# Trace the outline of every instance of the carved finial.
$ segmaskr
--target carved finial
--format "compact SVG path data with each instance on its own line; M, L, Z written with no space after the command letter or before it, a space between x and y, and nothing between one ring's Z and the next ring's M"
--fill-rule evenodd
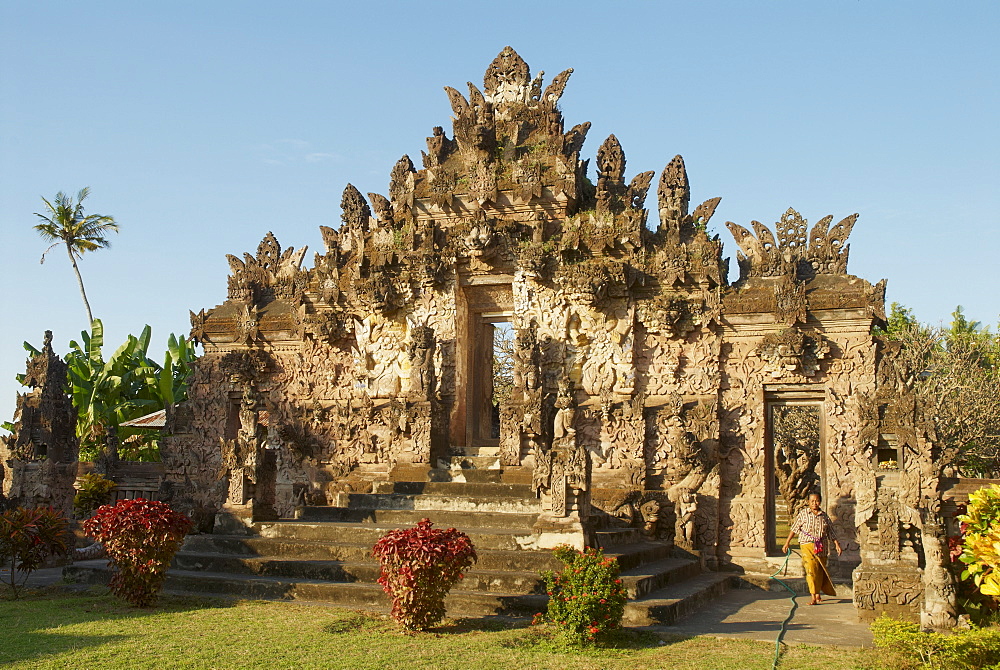
M414 166L409 156L404 154L395 164L390 174L389 195L390 200L397 211L410 208L413 204L413 195L415 179L415 171Z
M442 127L438 126L433 128L431 137L426 138L428 150L423 155L425 168L433 167L441 164L445 159L449 153L453 145L452 141L447 137ZM459 123L457 118L455 124Z
M53 336L51 330L46 330L44 334L43 341L43 351L47 352L52 350L52 340Z
M346 226L360 228L364 230L368 230L368 223L371 213L368 205L361 193L352 184L348 183L343 193L341 204L343 211L341 218L343 222Z
M452 87L445 86L444 89L448 96L454 113L456 117L460 117L469 111L469 103L461 93Z
M669 222L676 222L675 225L679 225L680 220L688 214L688 210L690 195L690 187L683 159L679 154L670 161L661 174L658 190L659 211L661 224L665 225Z
M389 200L383 195L376 193L368 193L368 197L374 210L376 216L381 224L392 224L394 219L392 206Z
M326 226L320 226L320 230L326 253L330 253L339 250L339 232L334 228Z
M267 270L273 271L278 267L281 256L281 248L273 232L268 232L262 241L258 246L257 253L257 261L259 266Z
M598 179L596 194L596 210L601 213L617 213L622 211L623 204L622 200L625 195L624 177L625 165L625 155L617 138L612 134L602 144L597 153Z
M697 206L692 214L692 219L699 221L703 224L707 224L711 219L721 201L721 197L716 197L708 200Z
M796 210L789 208L775 225L776 237L769 228L756 221L751 222L755 234L731 222L726 224L745 255L741 260L741 278L787 276L806 281L818 274L845 274L849 249L845 242L857 218L857 214L845 218L833 228L828 228L833 219L830 215L814 225L807 238L808 223Z
M530 70L527 64L512 47L506 46L498 55L487 69L484 78L485 95L495 103L521 97L520 92L530 93L528 89L530 82Z
M566 157L570 157L581 150L586 138L586 136L592 124L589 121L584 123L575 125L572 129L565 133L563 145L563 153Z
M652 171L647 171L634 176L628 188L628 195L629 205L634 209L639 209L643 208L652 179L656 173Z
M816 224L810 233L808 254L810 263L817 274L839 274L846 273L850 246L846 241L858 217L856 213L847 217L831 228L828 226L833 220L833 216L827 216Z
M619 183L624 183L624 178L626 159L621 144L614 134L611 134L598 149L597 156L598 179L609 179Z
M546 88L542 97L542 101L553 107L557 104L563 93L569 78L574 70L569 68L558 74Z
M776 230L779 246L783 248L796 249L804 249L806 245L807 235L807 221L796 211L792 208L788 208L776 224Z

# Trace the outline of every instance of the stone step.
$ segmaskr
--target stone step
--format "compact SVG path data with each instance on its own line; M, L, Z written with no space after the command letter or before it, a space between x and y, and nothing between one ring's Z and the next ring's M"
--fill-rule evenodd
M527 499L533 503L536 497L529 486L524 485L493 482L454 481L442 482L375 482L371 494L389 494L445 496L459 498L485 498L505 500L511 498L522 500Z
M622 528L597 531L594 533L594 537L596 545L604 549L640 542L642 540L642 536L638 529L632 528Z
M489 469L461 468L441 468L429 471L425 480L433 482L464 482L502 483L507 481L505 471L499 468Z
M241 557L276 557L292 559L362 562L371 560L371 549L379 533L369 533L365 524L327 524L332 528L340 528L345 532L340 540L307 539L291 537L269 537L211 534L189 535L180 552L194 554L225 554ZM534 572L551 569L559 570L563 565L549 551L518 547L510 548L509 540L523 537L515 532L505 533L487 532L480 535L476 529L471 529L470 536L475 544L478 536L479 566L485 569L518 570ZM664 543L641 542L612 548L604 552L605 556L616 558L621 571L629 571L646 564L672 557L672 548ZM270 522L277 527L292 525L296 522Z
M698 609L704 603L721 595L735 586L734 581L738 578L731 573L708 572L651 592L639 599L630 601L626 604L623 622L628 625L671 625Z
M372 509L338 507L305 507L299 521L308 522L360 522L406 526L412 526L424 518L429 518L436 527L444 528L455 527L460 529L473 527L484 528L502 528L525 529L531 528L537 519L537 513L485 513L469 511Z
M335 582L311 579L294 579L256 575L235 575L224 573L172 569L167 572L165 591L169 593L194 593L201 596L214 595L263 600L287 600L336 603L341 606L383 610L389 607L389 601L381 586L360 582ZM490 593L470 591L463 589L453 589L446 600L449 615L480 616L500 615L529 616L545 609L546 595L526 593ZM74 564L64 569L64 578L78 583L107 584L110 578L110 570L101 561Z
M805 578L800 556L796 555L791 556L787 562L784 555L780 556L770 556L752 559L744 559L740 562L744 569L755 574L771 575L776 573L779 578ZM835 567L831 565L831 572Z
M452 447L450 451L451 456L460 457L498 457L500 450L499 446L485 446L471 447L468 446L464 447Z
M358 544L346 542L268 538L226 535L207 534L189 536L178 555L223 554L240 558L279 558L283 560L302 560L335 561L354 563L370 561L372 544ZM477 566L485 570L501 570L537 573L542 570L560 569L562 565L549 551L491 549L479 548Z
M446 465L449 470L501 470L501 465L498 455L485 455L475 456L468 455L464 456L452 456L441 465Z
M356 582L375 583L379 576L379 566L374 560L362 561L315 560L307 559L289 559L273 557L255 557L237 556L225 553L200 553L178 552L172 563L171 569L240 575L253 575L294 579L307 579L337 582Z
M375 560L360 562L297 560L257 557L240 557L227 554L200 554L178 553L172 564L172 569L236 575L252 575L293 579L304 579L337 582L359 582L375 584L380 574L379 565ZM523 594L544 593L544 583L538 573L479 569L474 565L461 581L462 590L489 593Z
M698 561L680 558L668 558L643 564L637 567L622 571L621 577L631 599L638 599L667 586L693 578L701 574L701 567Z
M494 512L525 514L538 513L542 510L539 501L533 498L523 499L518 497L492 498L467 496L428 494L383 494L353 493L349 496L349 507L371 509L422 510Z
M412 528L413 524L391 524L344 522L311 522L299 520L295 521L262 522L254 525L261 538L303 540L313 540L356 544L371 547L385 534L394 530ZM511 528L474 528L464 527L462 531L468 534L474 545L478 550L493 549L515 550L530 546L535 539L531 531Z
M669 544L657 542L638 542L629 544L612 547L602 552L607 557L613 557L617 559L619 568L622 572L628 571L645 564L673 557L673 547Z

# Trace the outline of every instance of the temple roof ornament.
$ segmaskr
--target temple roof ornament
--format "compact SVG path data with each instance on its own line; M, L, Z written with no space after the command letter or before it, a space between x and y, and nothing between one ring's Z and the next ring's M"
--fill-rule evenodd
M808 223L796 210L789 208L774 226L778 238L764 225L756 221L752 222L754 233L733 222L725 222L741 250L738 254L742 280L748 277L773 277L789 275L806 281L817 275L832 274L846 274L849 251L849 246L846 241L859 215L851 215L830 228L834 216L825 217L815 224L807 237Z

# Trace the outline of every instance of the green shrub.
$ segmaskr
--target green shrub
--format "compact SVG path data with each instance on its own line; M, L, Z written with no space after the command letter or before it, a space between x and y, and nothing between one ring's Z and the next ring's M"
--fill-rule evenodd
M15 598L19 596L19 588L33 571L39 568L48 556L57 554L64 555L68 552L69 545L68 522L62 514L50 507L40 507L32 509L18 507L0 514L0 565L9 566L9 585ZM16 576L17 572L23 573L23 578L19 584Z
M883 613L871 625L875 646L890 652L903 662L903 667L948 670L979 670L1000 666L1000 627L980 628L976 627L947 634L921 632L918 625L893 619Z
M182 543L185 536L192 528L192 523L185 515L175 512L166 503L139 498L134 500L119 500L116 505L103 505L84 524L85 533L102 544L112 562L114 573L110 585L112 593L135 606L149 606L154 602L163 585L170 562Z
M542 573L549 599L546 618L559 628L566 641L575 645L599 644L607 640L610 632L620 629L627 597L627 593L619 576L619 567L616 558L606 558L600 549L586 547L583 553L567 545L554 548L554 556L566 565L565 569L558 575L549 570Z
M462 578L464 573L478 558L471 540L466 534L451 528L446 530L434 529L430 520L424 518L413 528L390 531L376 542L371 554L380 561L380 575L378 582L392 598L391 616L407 630L425 630L442 619L445 613L444 600L450 588Z
M77 518L85 518L91 516L97 508L111 502L111 495L117 484L98 473L88 473L79 478L79 488L73 502L74 512Z

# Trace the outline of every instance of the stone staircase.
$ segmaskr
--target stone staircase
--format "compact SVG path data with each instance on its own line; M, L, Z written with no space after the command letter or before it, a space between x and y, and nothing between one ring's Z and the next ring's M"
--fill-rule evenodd
M343 606L367 609L388 609L388 598L376 582L380 568L369 552L377 539L390 530L411 526L427 517L439 528L455 527L469 535L477 549L478 561L447 598L448 614L462 616L530 616L545 609L546 597L540 571L562 569L549 550L536 550L531 528L540 509L528 483L520 483L516 472L501 470L495 452L488 447L464 451L424 474L424 481L375 481L371 493L346 494L341 507L306 507L298 519L256 523L252 535L203 534L190 536L175 558L164 587L170 592L243 598L331 602ZM734 573L703 572L697 557L676 551L670 544L644 541L635 528L598 531L597 540L607 555L617 557L630 598L624 618L628 625L669 625L740 582ZM102 560L68 566L65 577L79 582L106 583L109 576Z

